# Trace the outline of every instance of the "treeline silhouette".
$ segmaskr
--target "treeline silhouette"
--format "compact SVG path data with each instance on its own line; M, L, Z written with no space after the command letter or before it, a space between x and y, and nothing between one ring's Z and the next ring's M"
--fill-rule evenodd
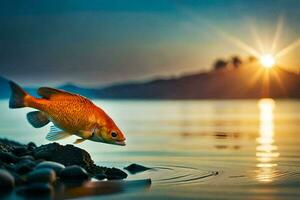
M226 60L227 59L217 59L213 64L213 70L228 69L234 68L238 68L242 66L245 63L243 62L251 63L257 60L254 56L249 56L246 61L242 61L244 60L238 56L232 56L232 57Z

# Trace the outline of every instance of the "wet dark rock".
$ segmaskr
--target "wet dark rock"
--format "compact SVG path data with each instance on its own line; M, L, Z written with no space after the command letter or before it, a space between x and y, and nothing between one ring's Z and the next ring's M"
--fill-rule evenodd
M20 195L30 196L34 196L36 199L36 195L50 195L52 193L53 189L54 188L50 185L46 183L32 183L34 184L30 184L24 187L21 187L17 189L16 193Z
M88 180L89 178L89 176L85 169L79 166L73 165L74 166L69 166L62 170L60 176L61 179L67 181L79 181Z
M24 158L26 159L21 159L15 164L29 164L35 166L36 165L34 160L30 159L28 159Z
M32 156L30 155L27 155L19 157L19 160L30 160L34 161L36 159Z
M14 165L14 170L18 173L22 175L27 173L33 170L36 164L35 163L35 162L29 159L23 159L19 161Z
M109 168L111 169L107 169L105 172L105 174L108 180L116 180L123 179L127 178L127 174L121 170L116 168Z
M30 183L42 182L49 183L53 183L56 179L56 175L54 170L50 169L37 169L31 172L26 176L26 180Z
M13 176L6 170L0 169L0 189L13 189L15 185L15 181Z
M0 159L2 162L9 163L14 163L18 161L18 157L17 157L11 153L5 152L0 152Z
M28 155L32 152L28 150L26 146L17 146L19 147L15 147L12 151L12 153L16 155L17 156L21 156Z
M55 171L56 175L58 175L59 176L61 172L65 167L65 166L59 163L51 161L44 161L40 163L36 166L36 169L51 169Z
M47 160L43 159L38 159L34 161L36 162L34 163L38 164Z
M50 143L52 144L43 145L34 149L33 152L33 156L37 159L44 159L48 161L52 161L60 163L66 166L77 165L81 166L82 167L88 172L93 175L100 173L104 173L104 171L108 169L105 167L100 167L94 164L94 162L91 158L88 152L72 145L61 145L57 143Z
M107 177L104 173L100 173L94 176L94 178L98 180L103 180L107 178Z
M126 170L132 174L134 174L149 170L152 168L147 167L137 164L133 163L135 164L132 164L124 168Z
M10 152L17 147L24 146L26 145L23 145L17 142L6 139L1 139L0 137L0 152Z
M9 164L4 163L3 169L5 169L11 172L11 171L15 171L14 164L13 163L9 163Z
M21 185L25 183L26 183L26 182L23 176L20 175L14 171L10 171L10 173L14 178L16 186L17 185Z
M37 146L36 145L35 143L31 142L30 141L27 145L27 149L30 151L34 150Z
M45 166L44 161L52 161L59 164L59 163L67 167L68 166L76 165L81 167L87 171L90 176L94 176L98 175L98 179L103 179L104 177L108 179L122 179L127 177L127 174L121 170L116 168L109 168L105 167L97 166L91 158L88 152L72 145L61 145L57 143L53 143L36 147L35 143L28 143L28 145L23 145L19 143L12 141L4 139L0 139L0 168L6 169L13 173L20 175L28 174L33 172L38 169L43 169L50 168L54 170L59 177L60 175L61 167L55 166ZM85 180L88 176L84 175L82 176ZM16 155L12 154L13 151ZM38 165L40 167L35 167Z

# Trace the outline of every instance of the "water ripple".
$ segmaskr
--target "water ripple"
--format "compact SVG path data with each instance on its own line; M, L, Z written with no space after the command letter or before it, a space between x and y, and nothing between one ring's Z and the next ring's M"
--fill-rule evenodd
M174 184L188 184L201 182L206 179L210 177L212 177L218 175L218 172L205 170L191 167L181 166L167 165L169 166L162 166L154 167L151 173L151 175L153 183L160 184L169 184L167 185Z

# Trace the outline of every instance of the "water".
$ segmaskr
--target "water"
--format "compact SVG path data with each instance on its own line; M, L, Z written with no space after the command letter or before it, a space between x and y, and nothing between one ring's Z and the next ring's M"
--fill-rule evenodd
M154 198L159 199L171 198L180 199L299 199L300 195L300 138L300 101L263 99L258 101L254 100L212 101L93 101L108 112L126 134L127 140L127 146L123 147L92 142L88 141L78 145L88 151L99 165L123 167L132 163L136 163L151 167L153 170L130 176L128 180L152 179L152 186L147 189L120 192L116 194L100 197L109 199L113 198L120 199L150 199ZM34 129L27 122L25 116L29 109L8 110L7 105L7 100L0 101L0 136L26 143L32 141L38 144L49 143L44 139L49 127ZM76 140L76 136L61 141L62 144L70 143ZM80 199L91 199L91 197L85 197Z

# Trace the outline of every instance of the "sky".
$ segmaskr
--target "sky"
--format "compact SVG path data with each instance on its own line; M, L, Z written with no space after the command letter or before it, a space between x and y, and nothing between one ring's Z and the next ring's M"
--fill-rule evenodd
M287 53L280 58L283 66L295 72L300 70L299 48L300 44L300 0L166 0L31 0L0 0L0 75L26 85L57 85L65 83L73 83L85 86L97 86L131 80L147 80L155 77L170 76L177 76L183 74L210 70L214 61L219 58L227 59L234 54L245 58L250 54L235 41L241 41L255 49L259 49L258 37L263 44L265 52L269 50L277 29L279 33L276 40L277 52L293 43Z

